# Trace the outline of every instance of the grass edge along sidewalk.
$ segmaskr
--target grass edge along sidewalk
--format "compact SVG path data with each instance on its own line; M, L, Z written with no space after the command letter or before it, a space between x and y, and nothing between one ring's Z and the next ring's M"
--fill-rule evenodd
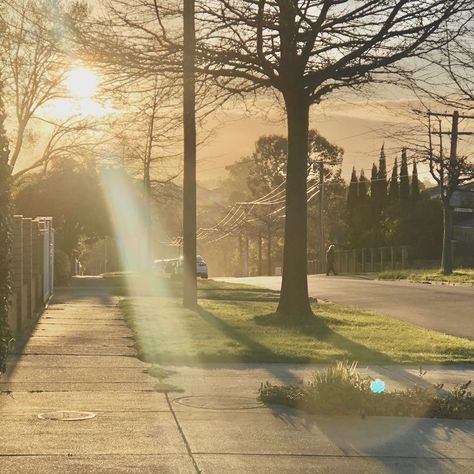
M275 292L246 285L225 283L220 291L220 282L200 282L200 305L196 312L182 308L180 298L176 296L135 296L122 299L120 305L126 320L134 333L140 357L149 363L199 365L205 363L331 363L337 360L355 360L365 364L422 364L474 363L474 341L447 335L426 329L372 312L334 304L313 304L315 319L294 325L289 324L276 315Z
M376 276L381 280L407 280L417 282L434 282L471 285L474 286L474 268L466 268L462 269L455 270L451 275L444 275L439 271L431 269L412 269L387 271L380 273Z

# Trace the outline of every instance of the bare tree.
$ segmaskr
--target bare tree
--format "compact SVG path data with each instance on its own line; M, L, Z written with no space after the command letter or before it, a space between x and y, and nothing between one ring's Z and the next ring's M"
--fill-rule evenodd
M152 261L153 227L152 223L153 189L171 182L181 174L182 168L178 159L182 156L182 152L176 149L180 127L174 114L169 112L167 108L161 104L163 98L163 89L159 88L155 78L154 83L155 87L149 92L142 92L139 97L134 96L133 104L127 105L128 113L121 114L113 134L115 138L120 140L123 152L124 164L131 174L138 177L143 183L143 197L145 206L147 235L144 236L147 249L145 253L146 262L144 267L149 271Z
M460 155L458 151L458 134L459 114L456 110L452 115L451 132L442 132L442 116L446 117L446 114L429 114L429 147L425 157L429 165L430 173L438 185L443 208L443 244L441 266L442 273L449 275L453 270L452 250L453 212L453 206L452 199L454 194L463 183L472 182L474 179L474 164L469 155ZM443 145L443 136L448 134L450 135L450 150L447 154ZM438 117L438 129L433 131L431 125L433 115ZM437 135L438 140L437 147L433 142Z
M341 1L331 0L203 0L197 2L198 41L197 46L198 72L209 75L225 90L239 94L255 92L260 89L277 90L282 96L286 110L288 130L288 163L287 170L285 239L282 288L278 311L288 317L298 319L312 314L308 296L306 273L307 246L306 227L306 174L308 158L308 138L309 110L312 104L320 103L329 93L345 88L355 89L377 80L388 81L390 74L403 70L400 61L426 53L446 42L450 34L442 28L448 19L471 12L471 2L467 0L446 1L442 0Z
M473 76L474 72L474 21L472 17L467 17L459 29L459 35L453 38L442 48L438 51L435 51L427 57L430 64L430 76L426 81L423 91L427 95L439 102L461 109L472 109L474 106L474 80Z
M45 119L44 109L55 100L67 98L64 82L68 69L68 61L64 54L61 36L56 33L57 25L50 19L55 18L57 22L63 13L59 3L34 2L30 0L7 3L0 14L0 24L3 31L0 49L5 85L6 104L11 117L10 123L11 151L9 163L14 178L20 178L26 173L41 167L46 167L52 160L66 156L76 156L80 153L88 151L97 145L97 140L92 138L89 132L95 127L83 117L73 116L58 120ZM31 138L35 126L42 126L42 134L46 138L36 145L32 159L19 170L19 160Z

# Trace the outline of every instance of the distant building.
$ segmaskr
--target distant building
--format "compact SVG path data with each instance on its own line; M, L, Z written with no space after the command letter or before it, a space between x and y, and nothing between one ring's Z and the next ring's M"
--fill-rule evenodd
M454 215L453 236L456 248L456 253L466 256L471 257L471 261L467 263L474 264L474 183L470 183L454 193L452 197L451 204L454 209Z

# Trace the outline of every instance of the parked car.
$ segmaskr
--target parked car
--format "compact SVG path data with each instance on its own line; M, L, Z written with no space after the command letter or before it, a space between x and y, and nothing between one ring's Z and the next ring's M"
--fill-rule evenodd
M164 259L154 260L153 265L153 270L155 274L160 275L166 275L171 277L175 277L181 275L183 270L183 257L172 259ZM197 276L207 280L208 277L208 267L205 261L202 256L198 255L196 257L196 272Z

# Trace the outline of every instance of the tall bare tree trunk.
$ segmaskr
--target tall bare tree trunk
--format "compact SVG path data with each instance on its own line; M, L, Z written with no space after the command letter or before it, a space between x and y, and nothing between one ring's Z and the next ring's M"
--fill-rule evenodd
M261 231L259 231L258 235L258 239L257 246L258 244L257 250L258 248L258 276L261 276L262 274L262 236Z
M238 239L239 259L239 276L244 276L244 272L243 247L243 243L242 234L239 234Z
M183 185L183 255L184 259L183 272L183 305L188 308L195 308L197 303L196 258L196 133L195 110L195 68L194 64L195 52L195 7L194 0L184 0L184 9L183 13L184 21L183 79L183 110L184 132L184 162Z
M271 276L273 272L272 271L272 231L270 225L268 225L267 228L267 275Z
M146 244L145 255L144 270L149 273L152 269L153 249L153 228L152 207L151 184L151 172L154 134L156 110L158 105L157 102L157 79L155 76L155 82L153 100L150 120L148 128L148 132L145 150L145 154L143 162L144 166L143 171L144 195L146 211L145 210L146 227L145 246Z
M145 211L145 227L146 231L145 242L145 252L143 266L144 271L147 272L151 271L152 267L152 242L153 238L152 219L151 187L150 167L150 163L148 159L145 159L144 168L144 189Z
M443 231L443 242L441 268L443 274L448 275L452 274L453 270L452 251L452 223L453 218L452 216L453 212L449 202L443 199L443 221L444 226Z
M309 103L303 94L286 94L285 101L288 120L288 157L286 187L286 212L283 263L282 284L278 312L289 319L297 320L313 315L309 301L307 278L307 173L308 151Z

